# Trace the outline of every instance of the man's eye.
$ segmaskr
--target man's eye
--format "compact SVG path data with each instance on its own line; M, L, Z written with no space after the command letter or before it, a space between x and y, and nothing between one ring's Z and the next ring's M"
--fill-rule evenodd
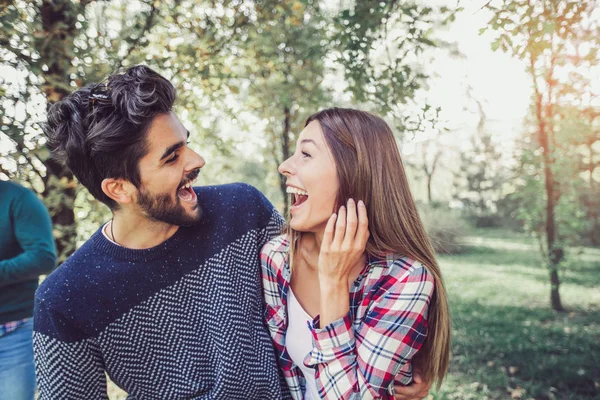
M180 155L176 154L165 162L168 164L171 164L175 162L179 157L179 156Z

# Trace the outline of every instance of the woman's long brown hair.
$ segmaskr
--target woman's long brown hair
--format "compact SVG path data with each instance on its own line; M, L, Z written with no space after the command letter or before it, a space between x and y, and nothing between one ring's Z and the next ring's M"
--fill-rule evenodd
M315 113L307 119L305 126L314 121L318 121L335 162L340 186L334 211L346 203L347 199L363 200L367 208L371 236L366 248L367 254L380 257L392 253L407 256L421 262L434 277L435 288L428 311L428 336L415 358L425 380L440 386L447 372L450 354L450 320L447 294L433 248L418 213L408 182L396 141L390 128L384 120L369 113L353 109L331 108ZM294 258L299 233L288 227L292 246L290 260Z

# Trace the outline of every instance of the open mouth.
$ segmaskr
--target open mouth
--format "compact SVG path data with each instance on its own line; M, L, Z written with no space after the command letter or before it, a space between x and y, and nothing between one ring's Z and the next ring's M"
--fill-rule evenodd
M195 178L191 180L190 180L179 187L177 191L177 195L182 201L187 202L194 203L197 201L197 197L192 187L192 185L195 180Z
M287 186L286 193L293 195L291 196L292 202L292 207L297 207L304 203L308 198L308 193L304 190L295 187L289 186Z

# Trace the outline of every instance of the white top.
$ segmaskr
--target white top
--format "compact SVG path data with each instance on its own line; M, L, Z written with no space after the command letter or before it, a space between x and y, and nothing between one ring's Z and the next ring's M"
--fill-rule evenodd
M107 232L108 228L108 226L111 222L109 220L109 222L105 224L102 228L102 233L105 238L112 243L118 246L120 246L119 244L115 242L109 237Z
M304 365L304 358L313 350L313 338L308 323L313 319L302 307L289 287L289 294L287 306L288 320L288 327L286 333L286 341L285 345L291 359L300 369L305 377L306 385L304 397L305 400L316 400L320 399L316 385L314 369Z

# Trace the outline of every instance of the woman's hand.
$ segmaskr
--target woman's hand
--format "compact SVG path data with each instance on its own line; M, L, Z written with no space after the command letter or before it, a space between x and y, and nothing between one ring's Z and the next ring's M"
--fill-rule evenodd
M332 215L328 221L323 237L319 254L318 265L319 278L321 285L347 283L350 272L363 255L369 237L367 212L363 202L359 200L358 207L352 198L347 201L347 211L344 206L340 207L339 213Z
M418 371L416 368L413 374L413 383L407 386L401 385L399 384L394 386L394 400L421 400L425 398L429 395L429 391L431 387L431 383L429 382L423 381Z
M360 260L364 252L369 235L366 207L363 202L359 201L358 207L352 199L347 202L348 210L343 205L337 214L331 216L326 227L321 245L318 262L318 270L320 290L320 328L324 327L346 315L349 310L349 276L353 268Z

